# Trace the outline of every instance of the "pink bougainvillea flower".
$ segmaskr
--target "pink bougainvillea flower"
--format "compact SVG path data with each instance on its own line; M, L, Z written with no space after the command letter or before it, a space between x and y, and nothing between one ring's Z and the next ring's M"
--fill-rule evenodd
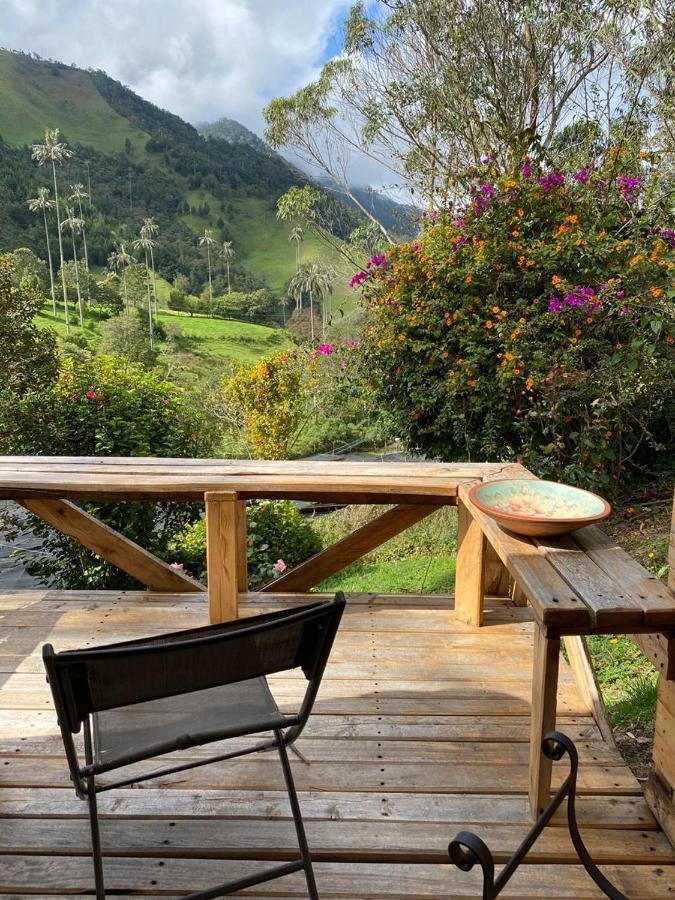
M362 271L357 273L352 276L349 282L349 287L352 288L356 286L368 278L368 272Z
M272 566L273 570L280 574L284 572L287 568L287 564L281 559L278 559Z
M98 397L97 392L92 390L90 390L84 393L87 399L94 400Z
M184 571L184 564L176 562L170 564L170 568L176 571L180 572Z
M328 344L322 343L316 346L316 354L326 356L330 356L336 348L336 344Z

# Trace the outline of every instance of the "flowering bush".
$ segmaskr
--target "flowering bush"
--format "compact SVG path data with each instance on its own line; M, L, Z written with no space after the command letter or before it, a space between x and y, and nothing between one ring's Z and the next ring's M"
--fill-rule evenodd
M653 161L645 155L626 163L616 147L601 162L572 173L543 171L527 160L513 176L499 176L488 163L469 172L465 208L424 217L419 239L375 257L354 282L362 285L368 305L367 351L374 386L409 445L444 458L521 459L539 472L599 486L611 493L618 478L631 467L650 466L658 449L672 445L675 427L674 232L659 227L658 179L651 173Z
M336 439L353 437L349 427L361 419L359 407L363 405L362 393L358 384L360 376L359 357L354 340L348 340L339 344L322 342L312 349L300 349L280 352L265 358L254 365L240 367L234 375L222 380L222 417L244 436L245 443L251 455L258 458L282 459L318 448L307 441L309 431L314 439L328 421L334 423L330 432Z
M56 382L44 387L37 387L3 410L0 441L0 453L48 455L137 456L179 457L208 455L213 445L212 431L203 416L179 388L140 367L112 357L98 357L79 363L66 359ZM22 531L31 531L41 539L40 548L26 557L29 572L44 578L50 585L62 588L122 588L138 586L133 579L103 561L76 542L52 530L40 520L31 517L21 522ZM164 555L171 535L200 514L197 506L181 503L86 503L85 509L160 557Z
M309 521L303 519L296 506L291 501L255 501L248 504L246 509L247 531L247 555L249 586L254 589L280 576L287 568L291 568L320 551L322 545L320 538ZM171 541L170 551L187 571L201 579L206 577L205 523L203 519L185 526Z

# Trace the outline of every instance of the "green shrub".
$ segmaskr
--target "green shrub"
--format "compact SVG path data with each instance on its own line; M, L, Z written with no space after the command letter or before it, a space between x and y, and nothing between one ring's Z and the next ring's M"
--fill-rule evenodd
M319 551L322 545L318 534L309 522L303 518L295 505L289 501L260 501L249 503L246 510L247 530L247 554L249 585L253 589L271 581L288 568L292 568ZM203 519L185 526L172 539L169 549L175 561L196 577L204 579L206 575L205 523Z
M598 487L611 495L619 481L667 462L675 437L675 292L673 281L675 233L664 229L668 212L661 207L664 192L645 157L630 159L615 147L601 164L568 174L538 170L528 161L513 176L498 176L489 163L469 173L466 206L425 218L419 240L373 256L368 267L351 280L363 284L368 302L366 354L373 388L409 447L446 459L521 460L539 473Z
M66 359L57 380L51 384L29 391L6 411L4 430L0 435L0 453L49 455L132 456L180 457L208 455L214 445L211 428L196 404L178 388L153 373L118 358L103 356L79 362ZM138 587L136 581L100 559L76 542L54 531L36 518L23 521L21 531L35 534L41 541L41 547L24 558L30 572L41 577L51 586L68 589L93 589ZM172 535L200 514L195 504L177 503L92 503L81 504L89 512L159 556L165 556Z

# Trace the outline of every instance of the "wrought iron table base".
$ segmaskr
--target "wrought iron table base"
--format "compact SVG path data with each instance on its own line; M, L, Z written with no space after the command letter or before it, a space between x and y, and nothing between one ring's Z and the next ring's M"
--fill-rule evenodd
M500 894L565 798L567 798L567 818L570 835L575 849L583 866L598 887L612 900L630 900L623 893L613 886L593 862L580 834L577 822L575 806L578 764L578 754L574 744L564 733L553 731L547 734L542 743L542 751L550 760L559 761L567 752L570 762L569 774L536 821L519 847L495 879L495 866L492 853L482 839L473 833L466 831L460 832L448 846L448 852L451 860L460 870L469 872L477 863L481 866L483 877L483 887L482 900L493 900Z

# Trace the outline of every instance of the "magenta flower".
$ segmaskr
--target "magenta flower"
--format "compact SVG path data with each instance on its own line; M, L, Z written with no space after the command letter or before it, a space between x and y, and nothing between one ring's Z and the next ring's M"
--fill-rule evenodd
M562 301L558 298L553 297L549 299L548 306L548 311L554 313L559 313L562 308Z
M347 339L346 343L348 347L353 348L357 346L357 341L353 339Z
M530 165L527 161L520 167L520 174L525 178L530 178L532 174L532 170Z
M94 400L97 398L97 392L92 390L90 390L84 393L87 399Z
M620 290L616 292L616 296L618 299L622 299L625 295L625 291L621 290Z
M624 200L629 203L633 202L637 197L641 188L642 179L638 176L634 177L625 175L617 177L616 184Z
M546 193L550 192L554 187L564 185L565 179L563 175L558 171L549 171L545 176L539 177L536 180L538 184L542 186L543 191Z
M572 176L573 180L584 185L588 183L589 179L589 167L585 165L582 169L577 172Z
M386 256L382 254L374 254L370 260L367 264L366 268L386 268Z
M349 282L349 287L352 288L356 286L368 278L368 273L364 271L361 271L352 276Z
M331 355L336 348L336 344L330 344L320 343L316 348L316 354L328 357Z

